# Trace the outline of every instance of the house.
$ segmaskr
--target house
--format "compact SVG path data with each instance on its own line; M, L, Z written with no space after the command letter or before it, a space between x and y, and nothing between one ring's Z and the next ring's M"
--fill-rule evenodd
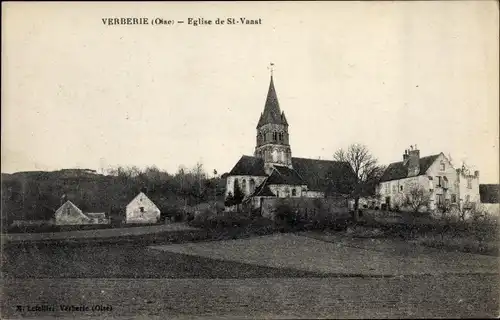
M160 210L142 191L126 206L126 223L155 223L159 221L160 217Z
M106 218L106 213L85 213L72 202L68 200L55 212L54 218L56 225L69 225L92 224L108 224L110 219Z
M449 160L442 152L438 154L422 157L420 157L420 152L416 145L406 150L403 155L403 161L392 163L388 165L381 178L377 191L383 206L389 208L399 208L404 209L403 204L405 196L409 195L413 190L420 189L430 198L429 204L427 209L433 210L446 206L454 206L460 209L472 209L479 201L479 171L475 171L474 174L470 174L466 168L455 169Z
M55 225L71 225L90 224L94 224L94 219L86 215L72 202L68 200L64 203L56 210L55 215Z
M272 73L264 109L260 116L256 129L256 145L253 156L243 155L228 174L226 185L226 199L230 199L242 193L244 203L250 204L252 208L259 208L263 199L270 198L299 197L314 198L323 198L330 194L349 193L348 184L354 175L348 162L343 162L292 157L289 132L289 126L285 113L280 110ZM225 210L234 210L234 206L228 206Z
M479 187L480 198L481 206L489 213L495 215L500 215L500 184L480 184Z

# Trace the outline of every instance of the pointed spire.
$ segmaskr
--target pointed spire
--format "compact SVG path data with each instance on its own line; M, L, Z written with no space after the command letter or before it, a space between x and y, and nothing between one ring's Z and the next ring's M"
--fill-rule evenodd
M282 120L284 116L281 112L276 92L274 85L273 76L271 71L270 83L263 113L262 112L257 128L265 124L271 123L276 124L285 124Z
M282 124L284 125L288 125L288 123L286 119L286 117L284 111L283 111L281 115Z

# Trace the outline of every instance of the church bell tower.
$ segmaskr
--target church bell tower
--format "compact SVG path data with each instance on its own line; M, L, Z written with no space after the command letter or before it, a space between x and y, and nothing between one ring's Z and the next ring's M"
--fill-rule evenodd
M277 165L286 166L292 169L292 157L289 142L288 124L284 112L281 112L278 101L276 91L274 86L272 64L271 65L271 75L269 88L265 104L264 111L261 113L257 128L256 146L254 156L264 159L266 173L269 174L273 165Z

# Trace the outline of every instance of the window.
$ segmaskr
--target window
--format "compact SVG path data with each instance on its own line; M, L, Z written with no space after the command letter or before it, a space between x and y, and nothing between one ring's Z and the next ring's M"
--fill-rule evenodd
M439 176L435 177L437 178L437 186L440 187L441 187L442 183L442 182L441 178L443 178Z
M273 132L273 140L276 141L277 139L277 132Z
M444 203L443 202L443 196L442 194L438 194L437 196L436 194L437 199L437 203L440 204Z
M465 200L466 203L469 203L470 201L470 195L466 195Z
M401 184L400 189L400 191L403 191L403 186Z
M396 191L396 185L393 185L392 188L392 192L395 193Z
M296 190L294 187L292 190L292 196L296 196Z
M141 207L139 208L141 213L142 213L146 212L144 211L144 207Z
M253 193L255 189L255 181L252 177L249 182L250 189L250 193Z
M283 139L283 133L280 132L279 135L279 140L282 141Z
M245 195L246 193L246 181L244 178L242 181L242 190Z
M457 195L453 194L451 196L451 201L452 203L456 203L456 196Z
M448 180L446 176L445 176L443 177L442 178L442 187L444 188L448 188Z
M440 169L441 171L445 171L445 164L446 163L442 162L440 164Z
M278 190L276 190L276 196L279 197L280 195Z
M472 179L471 177L467 177L467 187L468 189L472 189Z

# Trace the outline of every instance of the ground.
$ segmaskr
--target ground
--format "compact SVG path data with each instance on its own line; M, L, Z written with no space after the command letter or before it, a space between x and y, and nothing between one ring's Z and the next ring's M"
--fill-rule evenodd
M369 318L380 317L401 318L424 317L498 317L499 293L497 257L463 253L443 252L394 240L359 239L355 240L323 232L303 232L278 234L234 240L158 245L108 244L16 246L8 247L3 252L3 281L2 318L66 316L90 317L95 316L133 317L139 315L161 318L180 318L191 319L199 317L235 319L258 318ZM112 306L112 310L75 312L18 310L17 306L51 305L59 308L60 304Z

